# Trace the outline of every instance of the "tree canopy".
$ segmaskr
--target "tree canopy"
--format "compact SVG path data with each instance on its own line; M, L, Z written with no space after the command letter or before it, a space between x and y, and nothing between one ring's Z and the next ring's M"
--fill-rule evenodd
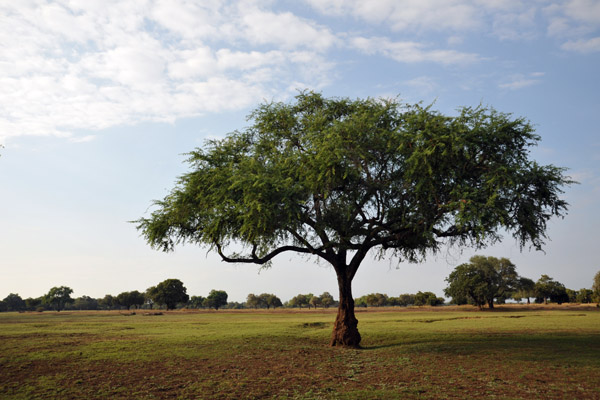
M179 279L168 279L150 288L146 291L148 295L154 303L161 305L166 305L167 309L175 309L178 303L185 303L189 300L189 296L187 294L187 290L183 284Z
M569 297L563 284L544 274L540 278L535 284L534 289L536 297L536 301L547 303L549 299L551 302L555 302L559 304L569 301Z
M596 302L600 303L600 271L598 271L595 275L593 281L592 288L593 296Z
M463 304L468 302L476 305L481 308L487 303L489 308L494 308L494 299L510 297L511 293L517 289L519 284L519 278L517 274L515 265L505 258L488 257L476 255L471 258L469 263L458 265L446 280L449 286L445 289L445 294L452 297L455 303L459 304Z
M226 305L227 305L227 301L228 295L225 291L221 290L211 290L211 291L203 303L209 308L213 308L216 310Z
M65 308L66 304L71 303L74 301L70 296L73 292L72 288L65 286L51 288L48 293L44 297L44 303L52 307L57 311L59 311Z
M357 346L360 341L351 290L351 283L362 261L372 249L383 255L389 250L400 261L420 261L446 244L470 245L480 247L499 241L501 229L511 233L522 244L541 249L546 238L546 224L551 217L565 215L568 204L560 198L563 187L571 182L560 167L540 165L528 158L529 149L540 140L529 121L485 107L464 107L454 116L447 116L422 105L407 105L392 99L367 99L325 98L319 93L301 92L291 104L274 102L261 105L250 115L251 125L220 140L211 140L188 155L191 171L180 177L170 194L157 202L150 218L139 218L137 227L151 246L166 251L181 243L205 245L217 252L224 261L268 265L276 255L290 251L319 257L332 265L337 274L340 298L331 344Z

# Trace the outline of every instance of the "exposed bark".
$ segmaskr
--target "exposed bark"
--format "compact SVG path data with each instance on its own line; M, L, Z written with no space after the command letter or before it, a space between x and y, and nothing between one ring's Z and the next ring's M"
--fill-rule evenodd
M354 300L352 294L351 285L353 274L348 274L346 269L341 270L336 267L339 289L339 303L337 316L334 325L331 341L331 346L341 346L346 347L359 348L361 337L357 327L358 321L355 316L354 307Z

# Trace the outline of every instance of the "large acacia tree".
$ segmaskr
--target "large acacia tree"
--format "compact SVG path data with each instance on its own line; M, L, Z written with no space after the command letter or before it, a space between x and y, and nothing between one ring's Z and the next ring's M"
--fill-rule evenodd
M361 340L354 311L351 283L361 263L373 249L378 256L388 252L399 260L415 262L449 244L481 247L499 240L501 229L511 232L522 245L530 244L538 250L543 246L548 218L565 215L567 203L559 197L563 186L570 183L561 167L539 165L528 157L528 148L540 140L529 122L485 107L461 108L455 116L447 116L420 105L406 105L395 100L330 98L311 92L302 92L289 104L275 102L261 105L248 117L251 125L242 131L235 131L222 140L212 140L189 154L190 172L180 177L171 193L156 203L150 217L138 220L138 228L151 246L166 251L183 242L209 246L226 262L268 265L279 253L294 252L316 256L331 265L335 271L339 287L339 307L330 344L357 347Z

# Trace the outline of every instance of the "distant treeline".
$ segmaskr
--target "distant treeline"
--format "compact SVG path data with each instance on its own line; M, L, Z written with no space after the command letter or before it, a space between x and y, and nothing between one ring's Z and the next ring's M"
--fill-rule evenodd
M336 307L338 303L329 292L325 292L320 295L309 294L299 294L284 303L275 294L263 293L258 295L249 293L245 302L228 302L228 294L222 290L213 290L206 296L188 296L187 289L179 279L168 279L141 292L136 290L115 295L108 294L101 298L92 298L88 296L72 298L73 289L63 286L51 288L48 293L40 297L23 299L17 294L10 294L0 302L0 311L91 310L170 309L255 309L290 308L323 308ZM537 282L517 275L515 265L505 258L498 259L493 257L473 256L470 263L458 265L447 279L448 286L444 291L445 295L452 298L449 304L472 304L482 308L486 305L491 308L496 304L503 304L509 299L519 302L525 300L528 304L533 297L536 303L600 303L600 271L595 275L591 289L572 290L547 275L542 275ZM419 291L415 294L403 294L393 297L380 293L372 293L355 299L355 307L412 306L437 306L445 304L445 299L429 291L423 292Z
M227 302L228 294L222 290L213 290L206 296L187 296L187 290L181 281L177 279L168 279L141 292L136 290L115 295L108 294L101 298L94 298L87 296L72 298L73 289L65 286L51 288L48 293L40 297L23 299L17 294L10 293L4 300L0 301L0 311L6 311L87 310L180 309L261 309L286 308L308 308L306 309L337 307L338 303L330 293L325 292L320 295L309 294L299 294L284 303L280 298L274 294L267 293L257 294L249 293L245 302ZM404 294L397 297L390 297L386 294L376 293L356 298L356 307L404 306L421 305L439 305L444 303L444 299L436 296L433 292L419 292L415 294Z

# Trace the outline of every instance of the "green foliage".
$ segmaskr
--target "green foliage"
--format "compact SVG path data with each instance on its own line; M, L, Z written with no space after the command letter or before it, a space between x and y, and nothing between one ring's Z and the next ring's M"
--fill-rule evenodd
M203 308L205 299L203 296L191 296L188 302L187 307L196 309Z
M493 257L477 256L473 256L468 263L459 265L455 269L446 279L448 286L445 290L445 295L453 298L453 303L458 304L462 304L471 303L481 308L486 304L493 309L494 299L500 298L503 299L510 297L511 293L518 287L519 282L515 265L505 258L500 259Z
M419 291L415 296L414 301L414 305L419 306L435 306L444 304L444 299L436 296L433 292L423 292Z
M569 297L566 290L565 286L561 283L552 279L552 278L547 275L542 275L535 285L536 302L540 302L547 303L549 299L551 302L555 302L559 304L569 301Z
M116 298L116 302L114 303L125 307L129 310L132 306L141 307L145 303L146 299L145 295L136 290L129 292L123 292L119 294Z
M397 305L400 306L407 306L414 305L415 301L415 295L413 294L402 294L398 296L397 301Z
M324 292L324 293L319 296L321 304L324 308L327 308L334 305L335 303L335 301L332 295L328 292Z
M100 299L98 303L101 308L109 310L113 309L114 307L118 305L117 301L116 300L112 295L108 294L107 294L103 297L105 298Z
M577 300L578 292L574 290L566 288L565 291L565 292L567 296L567 300L566 301L570 303L574 303L578 301Z
M276 295L272 294L263 293L257 296L254 294L249 294L245 304L247 308L266 308L268 309L273 308L282 307L283 305L280 299Z
M519 302L521 299L526 298L529 305L530 303L530 298L535 296L535 282L529 278L523 277L519 277L517 281L516 290L512 293L512 298Z
M85 295L75 299L71 306L72 309L83 310L97 310L99 306L99 300L95 299Z
M165 313L159 316L134 315L125 317L117 313L84 313L0 314L2 378L0 382L0 397L8 399L208 399L452 399L493 398L516 399L596 399L600 385L600 312L576 310L516 311L493 313L413 310L409 312L361 312L361 328L365 334L364 351L341 351L321 345L330 334L325 327L334 321L331 312L225 313Z
M445 116L426 107L401 104L393 100L374 100L325 99L318 93L304 92L297 95L295 104L270 103L259 106L251 115L252 125L244 131L231 133L225 139L209 141L204 148L190 152L188 161L192 170L179 179L175 188L164 200L155 202L157 207L150 217L137 220L138 228L152 247L168 251L181 242L205 244L216 250L226 261L264 264L285 250L313 254L335 264L337 255L356 249L353 268L357 268L369 248L392 249L402 259L419 260L430 250L435 252L444 241L481 246L499 239L499 228L512 232L522 245L530 242L537 250L543 246L547 220L555 215L563 216L568 204L559 198L562 187L572 182L563 175L564 168L540 165L528 159L528 148L540 140L526 120L481 107L460 109L457 117ZM249 246L246 254L225 255L224 249L234 242Z
M3 301L4 307L6 311L22 311L26 309L26 304L24 300L17 294L10 293Z
M42 307L43 301L43 297L39 297L37 298L29 298L25 299L25 302L27 309L32 311L37 309L38 307Z
M187 290L181 281L177 279L167 279L156 286L149 288L146 292L153 302L160 305L165 305L167 309L175 309L178 303L185 303L189 300L189 296L186 294Z
M314 296L312 295L314 294L310 293L308 294L299 294L291 299L287 302L288 307L297 307L301 308L304 306L311 308L310 299Z
M594 277L592 288L594 300L595 302L600 303L600 271L598 271Z
M365 300L366 302L369 307L373 307L386 306L388 303L388 296L384 294L378 293L373 293L371 294L367 294Z
M43 303L53 308L57 311L64 309L66 305L75 301L69 296L73 293L73 289L65 286L51 288L48 293L44 296Z
M321 299L317 296L312 296L309 301L309 304L315 308L315 309L323 304L321 304Z
M216 310L226 305L227 305L227 301L228 295L225 291L219 290L212 290L207 297L204 302L204 306L208 308L213 308Z
M592 303L593 301L593 291L589 289L583 288L577 292L577 295L575 301L578 303Z

